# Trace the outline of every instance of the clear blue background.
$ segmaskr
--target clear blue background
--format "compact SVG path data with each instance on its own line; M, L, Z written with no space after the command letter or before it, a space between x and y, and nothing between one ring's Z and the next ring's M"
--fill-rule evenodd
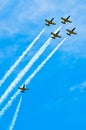
M42 69L27 86L31 90L23 94L21 93L14 101L11 107L5 113L0 120L0 130L8 130L12 120L15 110L21 96L22 94L23 97L19 113L13 130L66 130L86 130L86 1L76 0L16 0L0 0L0 80L10 67L17 59L28 46L40 32L45 26L45 18L50 19L53 17L55 17L56 26L49 26L46 30L30 51L16 68L10 76L5 82L0 89L0 95L4 94L3 93L15 78L19 72L29 61L35 53L43 44L50 36L50 32L55 30L61 25L61 21L60 17L66 17L70 15L70 19L73 23L64 25L63 26L60 33L63 37L62 39L57 39L52 41L50 45L40 58L34 65L31 69L24 77L19 83L1 107L3 107L14 93L17 89L41 62L55 47L66 35L66 28L73 29L71 28L76 27L77 35L69 37Z

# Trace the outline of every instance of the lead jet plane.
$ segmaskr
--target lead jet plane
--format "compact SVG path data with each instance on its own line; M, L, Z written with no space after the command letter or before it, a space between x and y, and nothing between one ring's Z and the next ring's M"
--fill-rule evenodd
M51 34L51 38L55 39L56 38L61 38L61 36L59 34L60 31L59 31L56 33L51 32L52 36Z
M69 20L70 16L69 16L66 18L61 17L61 21L62 19L61 23L66 24L67 22L70 23L73 21Z
M75 28L71 29L73 30L66 29L67 33L66 34L70 36L71 34L75 34L76 35L78 33L74 32Z
M21 87L17 88L21 91L19 92L26 92L24 91L29 90L29 88L26 88L24 83L23 87Z
M54 25L57 24L53 22L54 18L53 18L50 20L45 19L45 23L46 21L45 25L50 26L50 25Z

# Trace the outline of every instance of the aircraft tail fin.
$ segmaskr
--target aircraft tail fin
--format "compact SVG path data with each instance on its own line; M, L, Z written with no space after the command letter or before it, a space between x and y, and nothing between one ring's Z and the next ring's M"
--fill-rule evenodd
M61 23L66 24L66 22L62 21L61 22Z
M50 26L48 23L45 23L45 25Z
M70 36L72 34L69 33L65 33Z

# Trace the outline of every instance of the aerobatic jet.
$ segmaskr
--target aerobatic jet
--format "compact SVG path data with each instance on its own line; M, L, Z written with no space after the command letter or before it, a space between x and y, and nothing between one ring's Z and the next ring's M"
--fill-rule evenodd
M50 26L51 25L55 25L57 23L53 22L54 18L50 19L52 20L45 19L45 23L46 21L45 25Z
M55 39L56 38L61 38L61 36L59 34L60 31L59 31L56 33L51 32L52 36L51 34L51 38Z
M73 30L66 29L67 33L66 34L70 36L71 34L75 34L76 35L78 33L74 32L75 28L71 29Z
M29 88L26 88L24 83L23 87L19 87L18 89L22 92L26 92L24 91L29 90Z
M70 16L69 16L66 18L61 17L61 21L62 19L61 23L66 24L67 22L70 23L73 21L69 20Z

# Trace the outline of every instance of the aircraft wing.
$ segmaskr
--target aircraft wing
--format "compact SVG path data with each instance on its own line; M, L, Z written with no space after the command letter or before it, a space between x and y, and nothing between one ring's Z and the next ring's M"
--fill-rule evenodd
M73 32L75 30L75 26L72 30Z
M51 24L55 25L57 24L53 22Z
M60 31L59 31L55 34L58 35Z
M21 91L19 92L23 92L26 91L22 88L17 88Z
M69 19L71 17L69 16L66 18Z
M30 90L30 88L25 87L24 90Z
M58 35L57 37L61 38L62 37Z
M60 31L59 30L56 34L56 37L62 38L60 37L62 36L58 35Z
M72 30L72 34L77 34L77 33L73 31L77 28L74 27Z
M67 22L71 23L72 21L71 20L67 20Z
M72 34L78 34L76 32L72 32Z
M54 19L53 17L50 21L52 22Z
M23 88L25 88L25 84L24 83Z

